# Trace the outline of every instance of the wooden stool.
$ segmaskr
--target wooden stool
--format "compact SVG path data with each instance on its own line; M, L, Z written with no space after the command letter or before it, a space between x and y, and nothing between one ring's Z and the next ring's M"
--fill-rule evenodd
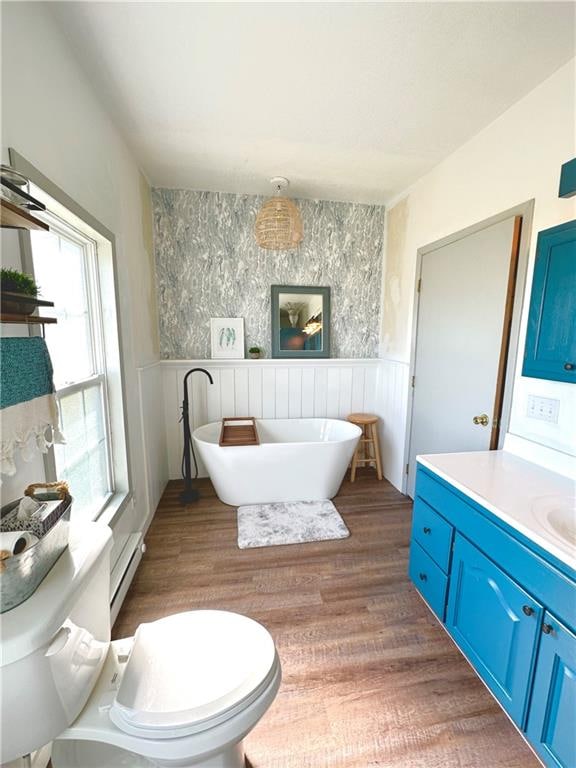
M362 428L362 435L359 441L352 460L351 467L351 482L355 481L357 466L375 464L378 480L383 480L377 425L379 420L377 416L371 414L357 413L352 413L347 418L348 421Z

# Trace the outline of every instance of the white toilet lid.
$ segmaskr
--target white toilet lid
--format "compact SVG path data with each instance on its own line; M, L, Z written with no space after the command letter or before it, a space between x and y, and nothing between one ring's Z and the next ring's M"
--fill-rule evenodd
M204 730L227 719L258 696L277 672L278 661L272 637L262 625L244 616L226 611L202 610L176 614L152 623L140 625L135 635L133 649L110 712L111 721L123 731L146 738L173 738Z

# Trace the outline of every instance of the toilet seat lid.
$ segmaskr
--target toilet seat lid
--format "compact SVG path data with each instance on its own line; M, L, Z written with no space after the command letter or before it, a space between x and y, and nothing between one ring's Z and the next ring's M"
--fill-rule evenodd
M202 610L177 614L138 627L129 660L110 712L112 722L123 731L144 737L157 738L171 738L203 730L232 716L234 712L251 701L276 673L278 663L273 639L262 625L247 617L226 611Z

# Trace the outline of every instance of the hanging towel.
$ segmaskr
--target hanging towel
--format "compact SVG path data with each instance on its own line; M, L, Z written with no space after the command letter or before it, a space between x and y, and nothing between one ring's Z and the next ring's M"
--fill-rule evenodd
M36 450L45 453L52 444L65 442L59 428L58 406L54 392L52 364L45 341L39 337L0 338L0 408L1 428L0 451L0 474L13 475L16 470L14 458L16 452L20 452L25 461L29 461Z

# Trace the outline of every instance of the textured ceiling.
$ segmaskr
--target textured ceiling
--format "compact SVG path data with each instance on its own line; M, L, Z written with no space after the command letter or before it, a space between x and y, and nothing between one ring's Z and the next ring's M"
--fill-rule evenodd
M155 186L266 194L269 177L280 174L290 178L292 196L383 203L413 182L574 56L574 4L545 2L429 3L214 3L67 2L51 4L59 24L72 43L80 61Z

